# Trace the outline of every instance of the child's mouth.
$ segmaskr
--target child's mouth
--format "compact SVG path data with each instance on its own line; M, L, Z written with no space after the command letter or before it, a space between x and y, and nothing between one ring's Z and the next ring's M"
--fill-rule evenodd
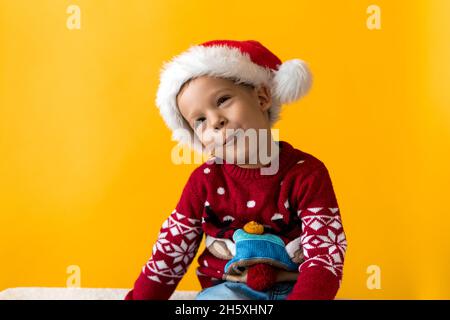
M227 147L235 145L235 146L238 145L239 146L240 139L243 138L245 134L243 130L243 129L238 128L240 129L233 129L233 130L230 135L226 138L222 146L223 147Z
M223 146L227 146L229 144L234 142L234 137L236 137L236 133L234 133L228 137L223 144Z

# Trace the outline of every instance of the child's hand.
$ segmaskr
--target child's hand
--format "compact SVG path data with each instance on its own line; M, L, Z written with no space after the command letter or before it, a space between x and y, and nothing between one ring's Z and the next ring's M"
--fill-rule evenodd
M244 283L247 283L247 277L248 269L246 268L242 273L238 274L227 274L223 275L225 276L224 280L228 281Z

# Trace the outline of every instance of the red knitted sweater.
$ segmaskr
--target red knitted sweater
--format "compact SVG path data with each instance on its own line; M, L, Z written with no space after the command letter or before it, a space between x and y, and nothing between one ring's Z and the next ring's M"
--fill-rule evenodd
M337 201L328 171L323 162L309 154L294 148L288 142L280 141L279 170L275 175L262 175L260 169L249 169L226 163L220 164L213 161L206 162L193 171L184 188L179 201L174 210L162 225L150 259L143 267L133 289L129 291L125 299L169 299L197 252L203 234L214 239L231 239L235 230L241 228L249 221L255 221L264 225L266 229L282 238L289 250L298 250L303 252L303 262L299 264L299 272L295 286L287 299L334 299L341 282L344 258L347 245ZM198 258L197 276L203 289L213 285L215 280L223 278L224 267L228 260L219 258L206 248Z

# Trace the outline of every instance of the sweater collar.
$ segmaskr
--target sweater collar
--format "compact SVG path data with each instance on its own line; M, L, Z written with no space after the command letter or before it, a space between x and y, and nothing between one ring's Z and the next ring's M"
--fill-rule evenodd
M235 164L225 162L222 164L224 172L236 178L241 179L266 179L276 177L281 175L293 165L299 161L301 157L301 152L293 147L288 142L282 141L275 141L279 146L279 152L278 156L279 162L279 167L277 172L273 174L264 174L261 170L261 168L243 168Z

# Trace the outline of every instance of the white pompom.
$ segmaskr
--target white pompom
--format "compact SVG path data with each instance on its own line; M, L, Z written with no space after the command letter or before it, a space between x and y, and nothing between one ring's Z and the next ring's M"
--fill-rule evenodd
M309 91L312 81L312 76L306 63L299 59L294 59L283 62L275 74L274 81L274 93L282 104L294 102L302 97Z

